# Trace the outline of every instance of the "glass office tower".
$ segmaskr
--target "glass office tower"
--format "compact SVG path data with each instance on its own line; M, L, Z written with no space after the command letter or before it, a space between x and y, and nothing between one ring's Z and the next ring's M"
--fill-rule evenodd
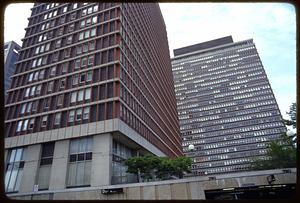
M269 142L278 138L286 131L279 109L254 43L252 39L237 42L233 42L232 37L229 36L174 50L174 57L172 60L172 64L180 125L183 142L183 150L186 155L193 158L193 171L195 175L217 174L250 170L251 161L256 157L262 159L266 158L266 147ZM189 145L195 145L195 150L191 152L188 148Z

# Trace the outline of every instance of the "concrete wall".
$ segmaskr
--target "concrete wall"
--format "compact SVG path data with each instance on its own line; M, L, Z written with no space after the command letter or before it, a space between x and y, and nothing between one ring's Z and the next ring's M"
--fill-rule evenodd
M35 199L42 199L46 198L56 200L77 200L81 199L88 200L144 200L165 200L172 199L174 200L205 199L205 190L239 187L243 187L247 185L252 185L256 186L263 185L268 185L267 180L267 176L274 173L276 180L271 184L296 184L296 169L291 169L292 173L283 173L283 171L278 169L279 170L272 170L243 173L239 173L215 176L216 179L212 179L208 176L185 178L185 179L161 181L144 183L138 183L118 185L103 186L99 187L79 188L50 191L43 191L35 193L31 193L15 195L10 195L11 198L16 199L28 199L30 195ZM101 189L112 189L115 188L123 188L123 193L106 195L101 193Z

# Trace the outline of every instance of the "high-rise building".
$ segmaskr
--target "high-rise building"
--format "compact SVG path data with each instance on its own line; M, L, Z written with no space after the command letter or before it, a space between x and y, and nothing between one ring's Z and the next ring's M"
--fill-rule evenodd
M185 154L194 160L192 168L195 175L216 174L250 170L251 161L256 157L261 159L265 159L267 143L280 137L286 130L276 101L262 64L252 39L238 42L233 42L232 36L230 36L194 45L181 48L174 50L174 57L172 60L172 65L181 133L183 141L183 149Z
M160 156L178 157L183 155L172 72L165 24L158 4L153 3L34 3L15 72L12 78L12 87L9 91L5 108L5 154L6 162L5 185L6 192L26 193L35 190L63 191L68 192L68 188L81 187L92 187L136 181L136 177L126 173L124 162L127 158L141 154L150 153Z
M5 94L10 87L11 83L11 79L10 77L14 74L15 68L15 64L17 60L19 55L19 51L21 48L16 42L12 41L11 41L4 44L4 64L5 62L4 69L4 86Z

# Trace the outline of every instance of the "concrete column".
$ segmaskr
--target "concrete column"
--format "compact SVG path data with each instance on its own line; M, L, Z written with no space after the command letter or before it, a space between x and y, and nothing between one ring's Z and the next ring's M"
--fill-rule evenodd
M52 166L49 184L49 190L54 190L65 189L66 183L67 166L68 162L69 146L69 144L70 140L62 140L60 141L56 141L54 151L53 161Z
M24 165L22 177L19 190L20 193L31 192L33 191L34 183L35 185L35 180L38 168L39 161L41 149L41 144L38 144L34 145L30 145L26 148L25 148L24 152L23 152L25 156L24 159L25 163Z
M5 149L4 160L6 166L7 154L8 156L8 151L9 150ZM4 167L4 169L5 169L5 168Z
M110 133L104 133L106 134L101 134L93 136L93 155L92 159L91 178L91 185L92 187L97 186L110 185L111 183L112 169L112 137Z

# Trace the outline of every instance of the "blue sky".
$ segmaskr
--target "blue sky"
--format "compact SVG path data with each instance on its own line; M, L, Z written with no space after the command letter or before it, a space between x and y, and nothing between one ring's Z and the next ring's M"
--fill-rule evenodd
M267 74L283 117L287 117L285 113L288 110L291 103L296 101L296 18L295 9L293 5L285 3L160 3L168 34L168 39L171 57L173 57L173 49L198 43L230 35L232 36L234 41L239 41L247 39L253 39ZM24 28L29 24L27 19L30 15L33 4L13 4L8 6L5 13L4 34L5 41L13 40L20 44L25 34Z
M283 117L287 118L286 111L288 111L291 103L296 101L296 20L295 9L293 5L285 3L160 3L160 7L164 18L168 34L168 38L171 58L173 55L173 49L182 47L214 39L230 35L232 36L234 41L240 41L248 39L253 39L266 72Z

